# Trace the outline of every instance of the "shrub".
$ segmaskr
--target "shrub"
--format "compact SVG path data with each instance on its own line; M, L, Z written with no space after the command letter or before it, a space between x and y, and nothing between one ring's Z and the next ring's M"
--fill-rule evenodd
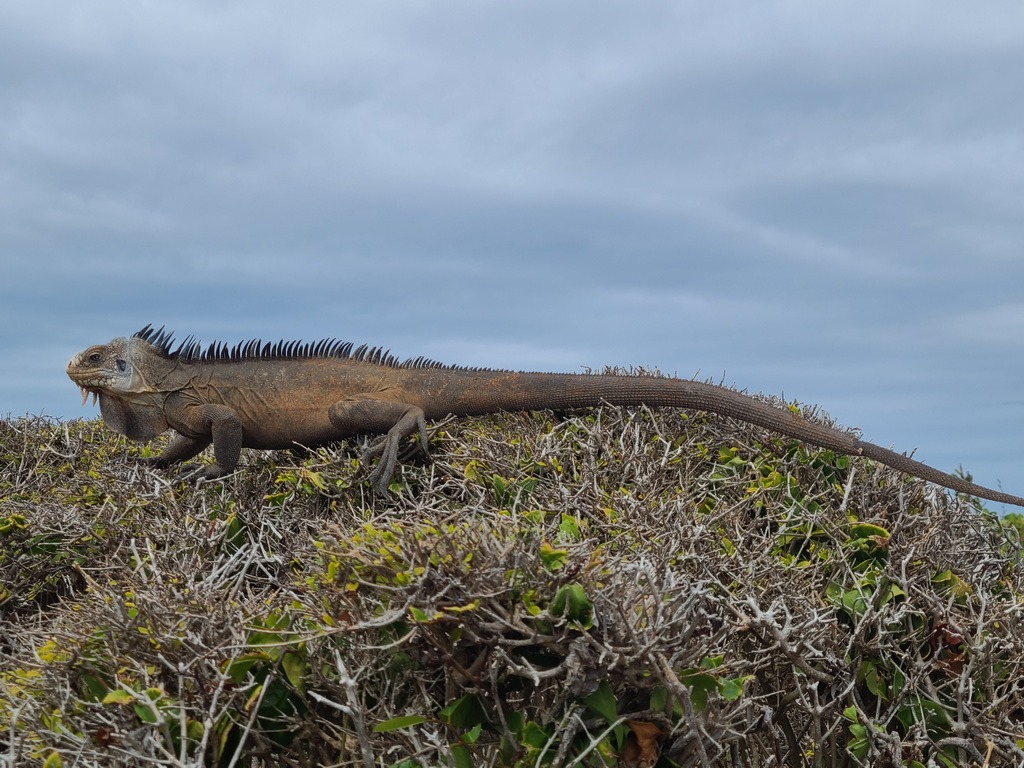
M1024 634L1021 620L1024 583L1018 540L977 504L868 462L821 451L727 420L679 412L604 408L576 415L512 414L445 422L435 429L432 461L404 465L386 498L371 494L352 445L303 453L250 454L242 470L221 483L186 486L132 462L137 451L95 422L5 421L0 427L0 753L16 765L472 766L923 766L1016 765L1024 761Z

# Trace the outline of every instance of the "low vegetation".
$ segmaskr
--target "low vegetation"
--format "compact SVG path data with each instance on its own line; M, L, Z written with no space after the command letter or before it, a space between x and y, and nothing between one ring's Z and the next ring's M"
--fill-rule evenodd
M814 449L748 426L700 414L606 408L575 415L516 414L435 424L432 460L405 462L387 498L370 494L355 444L311 452L249 453L241 470L221 483L185 486L132 461L147 448L125 443L96 422L0 421L0 763L22 766L600 766L633 767L1008 766L1024 764L1024 572L1017 532L975 503L876 465Z

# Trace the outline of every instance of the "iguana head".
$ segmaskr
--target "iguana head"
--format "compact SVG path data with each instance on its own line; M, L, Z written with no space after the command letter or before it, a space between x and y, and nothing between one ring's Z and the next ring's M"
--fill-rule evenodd
M160 379L155 368L162 359L148 341L135 337L114 339L106 344L93 346L74 356L69 362L66 369L68 375L81 389L83 406L91 393L94 403L99 400L102 418L110 428L133 439L148 440L169 429L163 413L163 393L154 382Z

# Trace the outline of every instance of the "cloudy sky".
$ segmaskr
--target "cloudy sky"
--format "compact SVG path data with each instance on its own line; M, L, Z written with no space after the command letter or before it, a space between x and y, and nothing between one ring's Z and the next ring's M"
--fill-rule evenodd
M644 365L818 404L839 421L949 472L961 464L984 484L1024 493L1024 296L1024 6L1014 2L647 2L449 0L445 2L52 2L5 3L0 20L0 414L92 415L62 371L72 352L153 323L209 340L342 338L468 365L568 371L611 364Z

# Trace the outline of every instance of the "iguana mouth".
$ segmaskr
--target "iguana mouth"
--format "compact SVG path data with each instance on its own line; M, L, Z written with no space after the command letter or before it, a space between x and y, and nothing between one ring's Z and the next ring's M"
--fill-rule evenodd
M98 398L98 392L94 390L91 390L84 386L79 386L82 394L82 405L85 406L91 393L93 399L91 404L96 405Z

